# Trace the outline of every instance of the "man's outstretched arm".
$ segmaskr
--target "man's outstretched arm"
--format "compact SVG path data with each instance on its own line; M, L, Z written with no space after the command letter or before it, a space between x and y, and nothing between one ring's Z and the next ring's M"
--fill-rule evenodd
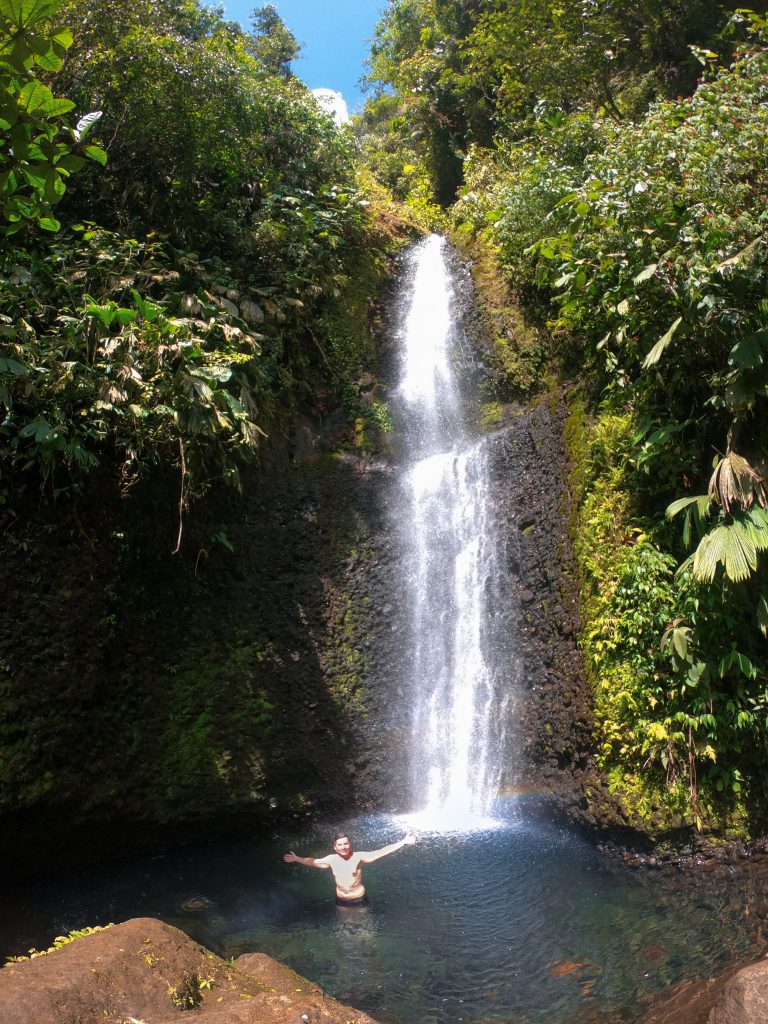
M415 844L417 838L413 835L408 835L402 840L384 847L378 850L369 852L365 852L361 854L361 863L369 864L401 849L405 846Z
M297 855L291 851L285 854L283 858L286 863L297 863L308 867L312 867L320 869L330 869L330 865L320 860L310 857L302 857Z

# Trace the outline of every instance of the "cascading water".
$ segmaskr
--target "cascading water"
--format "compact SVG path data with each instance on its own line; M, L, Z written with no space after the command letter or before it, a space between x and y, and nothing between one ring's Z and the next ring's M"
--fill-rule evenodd
M432 235L412 249L408 269L408 283L401 312L402 372L398 395L403 425L405 515L403 523L408 565L406 588L412 614L411 648L409 654L410 691L414 696L412 772L415 803L422 806L418 820L428 828L464 828L488 814L497 789L501 769L507 698L500 684L493 624L500 577L499 547L489 517L489 469L486 442L473 438L466 425L461 392L453 367L461 360L463 339L454 312L452 280L446 261L444 239Z

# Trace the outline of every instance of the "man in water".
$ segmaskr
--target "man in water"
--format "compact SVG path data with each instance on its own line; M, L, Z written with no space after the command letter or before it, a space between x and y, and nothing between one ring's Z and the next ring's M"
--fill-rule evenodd
M331 870L336 884L336 896L338 904L347 906L366 902L365 889L362 882L362 865L369 864L416 842L415 836L409 835L400 841L371 852L354 852L349 837L345 834L336 835L333 844L334 853L322 858L301 857L292 852L285 853L283 860L287 863L298 863L308 867Z

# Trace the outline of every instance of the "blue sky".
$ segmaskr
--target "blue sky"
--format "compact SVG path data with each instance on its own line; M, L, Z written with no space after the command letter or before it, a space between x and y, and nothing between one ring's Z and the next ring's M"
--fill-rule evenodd
M294 72L312 89L325 88L341 93L351 111L361 106L362 99L357 83L364 70L363 63L368 53L368 42L381 12L388 4L384 0L272 0L280 16L302 45L302 55L293 65ZM224 0L225 16L248 27L250 12L262 3L251 0Z

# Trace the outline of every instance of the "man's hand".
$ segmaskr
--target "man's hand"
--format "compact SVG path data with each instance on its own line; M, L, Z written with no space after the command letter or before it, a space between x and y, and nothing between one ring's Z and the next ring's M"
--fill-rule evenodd
M295 863L298 859L294 852L289 852L284 855L283 860L287 863Z

